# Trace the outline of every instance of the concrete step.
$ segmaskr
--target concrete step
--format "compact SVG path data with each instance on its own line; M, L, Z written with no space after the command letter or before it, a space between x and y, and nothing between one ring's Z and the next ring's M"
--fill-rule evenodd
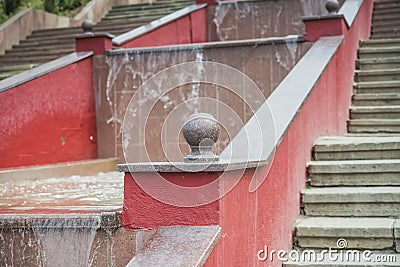
M376 5L373 10L373 15L374 17L382 15L397 16L400 12L400 5L396 3L396 4L389 5L377 7Z
M48 29L38 30L32 31L31 35L29 36L35 36L33 37L39 36L43 38L43 37L50 36L56 36L69 35L73 35L83 33L83 31L81 27L72 27L70 28L66 28Z
M391 94L396 93L400 93L400 81L381 81L379 82L358 82L354 83L354 88L355 94L376 94L380 93L384 94L391 93Z
M350 119L400 119L400 106L351 106L350 109Z
M400 38L400 28L395 28L397 29L378 30L375 30L371 31L371 38L375 39L388 38Z
M400 80L400 68L398 69L394 69L374 70L356 70L355 73L355 81L358 82L382 81L385 81Z
M400 136L394 137L355 137L333 136L319 137L314 144L313 149L313 159L319 161L336 160L361 160L384 159L400 159Z
M305 215L310 216L346 217L391 217L396 218L400 213L400 187L375 187L337 187L309 188L305 189L301 192Z
M71 45L71 44L75 45L75 39L73 38L63 40L53 39L47 40L49 39L39 40L21 40L19 45L17 46L22 47L41 46L48 45Z
M323 249L334 248L338 248L338 239L345 239L347 249L390 250L394 249L394 229L395 219L385 218L352 218L330 217L306 217L297 220L294 227L296 234L295 242L298 247L303 248L318 248Z
M400 133L400 119L353 119L348 121L348 132L351 133Z
M55 56L53 55L51 56L34 57L28 58L21 58L17 60L15 59L0 59L0 67L1 67L18 64L42 64L50 61L62 56L63 55Z
M75 52L75 47L66 47L68 48L63 47L59 48L57 47L53 47L50 49L46 49L34 50L28 51L30 50L14 50L14 49L6 51L5 55L1 56L0 57L0 61L3 56L8 57L22 58L23 57L49 55L54 55L65 54Z
M75 44L73 43L69 43L65 44L50 45L42 46L33 46L35 45L30 46L26 46L14 45L11 50L6 50L6 54L9 53L14 53L14 51L24 52L33 51L47 51L55 49L70 49L75 50Z
M135 14L131 15L120 16L106 17L102 19L102 22L105 21L117 22L122 21L132 21L137 22L150 21L155 20L163 16L168 15L164 13L162 14L156 14L145 16L141 16L140 14L136 15Z
M362 60L364 59L381 58L390 58L399 57L400 53L400 46L395 46L391 47L382 47L378 48L372 47L361 47L358 52L358 58Z
M129 10L133 8L136 9L140 9L157 8L161 8L167 6L187 5L195 4L194 3L194 1L190 1L184 0L186 1L181 1L167 2L159 1L151 3L145 3L130 5L123 5L113 6L112 10L115 12L127 10Z
M365 40L360 42L360 47L372 47L370 48L377 47L384 47L388 46L393 47L400 46L400 39L381 39L377 40Z
M386 19L388 20L382 19L378 20L374 19L376 20L372 20L371 27L379 27L386 26L390 27L392 25L398 25L399 23L400 22L396 19Z
M32 64L27 64L25 65L13 65L5 67L0 67L0 72L15 71L23 71L31 69L37 66L38 65Z
M0 58L0 62L5 62L14 60L17 61L21 59L28 59L32 60L39 59L47 57L57 57L68 54L74 51L69 50L66 50L58 51L53 50L51 51L44 52L40 51L34 51L30 53L29 52L25 53L15 54L11 54L1 55Z
M144 14L154 12L171 12L171 10L177 10L185 7L189 5L186 4L181 4L177 5L158 5L160 6L155 5L151 5L139 7L135 7L123 9L112 9L106 16L106 17L110 16L119 15L140 14Z
M319 187L320 186L396 186L400 185L400 159L380 159L376 160L354 160L320 161L312 161L308 163L308 177L310 185Z
M380 2L375 2L374 4L373 13L381 11L386 10L400 9L400 3L398 2L392 2L388 3Z
M352 100L352 105L355 106L381 106L400 105L400 94L360 94L356 95L353 95Z
M373 14L373 24L375 21L392 20L398 20L400 18L400 14L398 13L394 13L392 14Z
M400 57L395 57L397 58L377 58L371 59L357 60L357 66L359 70L383 70L396 69L400 69Z
M374 4L374 8L390 5L397 5L399 4L398 0L382 0L378 1L375 1Z
M372 24L371 27L371 32L380 31L391 30L395 30L400 28L400 21L389 21L384 23L378 24Z

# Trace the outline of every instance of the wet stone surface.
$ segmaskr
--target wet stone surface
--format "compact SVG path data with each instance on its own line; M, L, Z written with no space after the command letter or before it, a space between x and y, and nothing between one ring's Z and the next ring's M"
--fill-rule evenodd
M53 178L37 180L30 180L0 183L0 214L10 213L31 212L37 211L42 212L58 210L65 212L71 211L72 212L80 211L84 212L99 211L108 211L121 209L123 202L123 173L113 172L107 172L92 176L72 176L64 178Z

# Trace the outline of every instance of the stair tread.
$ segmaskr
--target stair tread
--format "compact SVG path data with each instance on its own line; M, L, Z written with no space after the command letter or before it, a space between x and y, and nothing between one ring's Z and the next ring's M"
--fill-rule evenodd
M302 190L303 200L304 203L332 203L330 202L339 203L369 203L396 202L396 203L400 202L400 186L376 186L370 187L360 186L354 187L317 187L307 188Z
M356 100L391 100L400 99L400 94L398 93L383 93L381 94L357 94L353 95L353 99Z
M372 235L363 236L368 232L371 234L375 230L385 230L381 231L372 236L380 237L392 237L394 233L392 233L395 221L393 218L375 218L367 217L369 218L360 217L362 218L338 217L304 217L298 219L295 224L297 231L297 236L305 234L316 237L321 236L340 236L366 237L364 238L371 237ZM311 231L317 228L321 229L323 231Z

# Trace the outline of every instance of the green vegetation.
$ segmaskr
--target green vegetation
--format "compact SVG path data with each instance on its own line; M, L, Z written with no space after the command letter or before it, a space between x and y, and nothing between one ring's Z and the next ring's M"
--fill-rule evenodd
M46 11L52 13L59 15L68 16L72 17L78 13L86 3L87 3L91 0L0 0L0 24L4 23L7 20L19 12L27 8L33 8Z

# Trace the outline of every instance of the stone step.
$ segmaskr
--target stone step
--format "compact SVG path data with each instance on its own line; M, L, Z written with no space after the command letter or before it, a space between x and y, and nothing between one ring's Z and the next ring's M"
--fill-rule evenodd
M338 248L339 243L338 239L344 240L347 249L390 250L394 249L395 245L394 229L395 219L387 218L352 218L330 217L307 217L298 219L294 226L296 234L295 242L298 247L303 248L319 248L321 249Z
M390 93L400 93L400 81L381 81L379 82L358 82L354 83L354 88L355 94L374 94L381 93L385 94Z
M351 106L350 109L350 119L400 119L400 106Z
M123 5L113 6L112 10L115 12L119 11L128 10L132 9L132 8L136 9L159 8L167 6L185 5L189 5L194 4L194 1L190 1L184 0L185 1L181 1L167 2L159 1L152 3L142 3L131 5Z
M400 19L400 14L398 13L394 13L392 14L373 14L373 19L372 17L373 22L372 23L376 22L374 21L392 20L396 20Z
M400 159L380 159L376 160L347 160L325 161L312 161L308 163L308 177L310 185L319 187L320 186L396 186L400 185Z
M398 0L382 0L378 1L375 1L374 3L374 7L377 7L389 5L398 4Z
M377 11L388 10L400 8L400 3L398 2L391 2L387 3L381 2L375 2L374 5L374 9L373 7L374 13Z
M6 50L6 54L9 53L14 53L14 51L24 52L33 51L47 51L55 49L70 49L75 50L75 44L73 43L69 43L65 44L49 45L41 46L33 45L29 46L25 45L27 46L14 45L11 50Z
M400 38L400 28L395 28L395 29L377 30L375 30L371 31L371 35L373 39L390 38Z
M47 45L58 45L65 44L63 45L70 44L68 45L73 44L75 45L75 39L73 38L63 40L53 39L47 40L49 39L39 40L21 40L19 45L17 46L22 47L40 46Z
M70 50L63 50L59 51L53 50L45 52L41 51L34 51L30 53L29 52L25 53L15 54L11 54L1 55L0 58L0 62L6 62L10 60L14 60L17 61L21 59L30 59L34 60L38 58L49 57L57 57L74 52Z
M297 253L292 252L293 256L288 255L287 260L282 265L286 267L297 267L301 266L314 267L331 267L335 266L358 267L362 266L365 267L388 266L399 266L400 258L400 254L390 250L379 250L375 251L365 250L341 250L336 253L332 253L330 257L329 252L318 250L310 250L305 249L301 250L296 250Z
M400 105L400 94L356 94L358 95L353 95L352 100L352 105L355 106L377 106L381 105L385 106L396 105Z
M400 80L400 68L398 69L394 69L374 70L356 70L355 73L355 81L358 82L382 81Z
M38 65L32 64L28 64L24 65L13 65L5 67L0 67L0 72L5 72L10 71L8 72L17 71L23 71L31 69L37 66Z
M72 27L70 28L62 28L52 29L36 30L31 33L30 37L41 37L43 38L47 36L57 36L70 35L74 35L83 33L83 31L81 27Z
M398 25L399 23L400 22L396 19L392 19L384 20L386 19L383 19L379 20L372 20L371 27L379 27L386 26L390 27L392 25Z
M139 7L135 7L123 9L113 9L105 16L107 17L117 15L141 14L144 14L154 12L160 13L161 12L171 12L171 10L177 10L185 7L189 5L185 4L179 4L177 5L162 5L157 6L155 5L151 5Z
M400 186L394 187L375 187L337 187L309 188L305 189L301 192L305 215L307 216L350 217L397 217L400 213Z
M381 7L375 7L373 11L373 15L374 17L382 15L387 16L385 15L393 16L397 16L400 12L400 5L396 4L397 5L388 5L384 7L380 6Z
M68 48L63 47L57 48L59 47L54 47L51 49L31 50L32 51L26 50L14 50L14 49L6 51L5 55L1 56L0 57L0 62L3 57L7 58L11 57L18 58L33 56L51 55L55 55L64 54L75 52L75 47L66 47Z
M399 57L400 53L400 46L395 46L391 47L383 47L377 48L367 47L363 47L359 49L358 56L359 59L363 59L382 58L390 58Z
M155 20L163 16L168 15L164 13L160 14L158 14L157 13L151 15L143 16L140 14L124 15L120 16L106 17L102 19L102 22L105 21L119 22L120 21L132 21L136 22L143 21L150 21Z
M361 160L384 159L400 159L400 136L396 137L355 137L333 136L319 137L314 144L313 149L313 159L318 161L335 160L333 161L341 160L339 161L348 160Z
M348 132L351 133L400 133L400 119L388 119L390 120L384 119L353 119L348 121Z
M45 41L56 40L62 42L66 40L75 40L75 39L74 35L63 35L59 36L55 35L44 37L46 38L39 36L35 36L29 35L26 39L21 41L22 44L25 40L25 42L34 41L38 41L43 42L41 41L47 42Z
M389 46L394 47L399 46L400 48L400 39L381 39L377 40L365 40L360 42L360 47L382 47Z
M51 56L34 57L26 58L28 57L17 59L19 60L13 59L0 59L0 67L9 66L7 65L24 64L42 64L53 60L59 57L64 56L62 55L57 56L53 55Z
M393 58L379 58L369 59L357 60L357 66L359 70L381 70L396 69L400 69L400 57L397 57Z
M389 21L384 23L378 24L372 24L371 27L371 32L379 31L390 30L395 30L400 28L400 22L398 21Z

